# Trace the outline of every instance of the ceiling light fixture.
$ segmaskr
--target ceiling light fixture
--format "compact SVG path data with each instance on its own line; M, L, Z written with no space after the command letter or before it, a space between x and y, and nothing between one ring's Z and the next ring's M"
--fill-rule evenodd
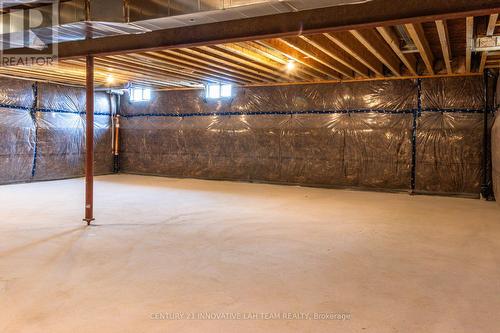
M109 84L113 84L115 81L114 77L110 74L109 74L106 79L106 82Z
M294 70L296 66L295 61L291 60L287 63L287 69L288 71L292 71Z

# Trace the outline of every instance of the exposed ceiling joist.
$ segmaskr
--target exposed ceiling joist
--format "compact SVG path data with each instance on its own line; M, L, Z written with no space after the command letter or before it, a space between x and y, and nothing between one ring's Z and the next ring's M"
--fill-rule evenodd
M284 80L289 80L292 78L296 78L300 79L302 77L296 73L286 73L286 66L250 49L249 47L243 47L235 43L231 43L229 44L223 44L218 46L218 48L225 50L225 51L241 57L246 60L245 64L252 64L256 65L258 69L267 73L280 77Z
M95 57L96 82L98 87L124 87L129 84L150 86L155 89L199 88L208 83L231 83L241 86L299 84L325 82L356 81L436 76L441 75L464 75L466 42L466 16L458 20L441 20L426 22L425 29L414 28L413 37L404 26L381 26L371 29L300 35L286 38L258 39L250 41L180 48L169 48L157 51L141 52ZM68 84L85 84L85 58L63 60L53 67L20 66L0 69L0 74ZM423 59L433 57L444 62L447 71L432 74L428 70L424 73L419 72L423 67L417 68L416 52L420 52ZM479 34L493 33L499 16L495 14L475 19ZM500 52L489 51L484 60L484 68L500 68ZM452 55L461 70L453 71ZM427 38L432 49L425 47ZM439 61L428 61L428 65Z
M377 27L377 30L394 52L400 59L412 75L417 75L416 59L414 55L409 53L405 53L401 50L399 41L397 35L393 31L392 27Z
M312 45L306 40L302 39L299 37L289 37L291 38L280 39L290 47L303 54L307 57L336 72L340 73L348 78L354 78L354 74L351 68L328 56L327 54L323 53Z
M466 20L466 59L465 70L466 74L471 72L472 62L472 50L473 44L474 22L474 17L467 17Z
M104 66L111 66L121 68L131 73L147 75L151 77L159 79L163 77L165 79L169 81L187 81L201 83L203 79L203 75L192 72L188 73L181 70L171 69L164 69L156 67L148 67L142 66L138 67L137 62L129 58L125 58L122 56L109 56L96 59L96 63L102 64ZM207 77L206 80L217 81L212 78Z
M350 30L350 33L360 42L396 76L401 76L400 65L399 59L395 55L392 50L375 30L362 29L364 30Z
M277 70L284 70L287 66L290 60L290 59L283 55L277 52L273 52L271 49L263 47L263 46L253 42L244 42L240 43L235 43L227 44L229 48L233 46L246 49L259 55L262 62L265 63L269 61L273 62L277 64ZM297 63L296 65L296 70L290 73L285 73L292 79L306 80L310 80L315 76L309 72L308 69Z
M194 59L192 60L179 54L170 55L163 52L149 52L151 53L135 54L140 57L144 57L150 61L160 62L165 66L185 67L189 71L190 69L198 71L199 73L203 73L207 79L204 81L208 82L212 81L221 82L233 82L237 84L246 84L255 80L254 78L249 77L244 74L232 69L226 68L220 69L216 66L208 61L206 62L200 59Z
M226 82L250 82L256 80L262 80L262 78L254 76L245 72L242 72L232 67L228 67L201 57L192 56L192 55L184 50L167 50L169 51L147 53L147 54L157 58L162 61L171 64L177 64L186 66L188 68L193 68L205 73L209 76L219 77L219 81Z
M490 15L488 22L487 30L486 32L486 36L491 36L494 34L496 25L497 25L498 19L499 14L498 13ZM488 52L484 51L481 55L481 59L480 63L479 72L483 72L485 68L486 62L488 56Z
M254 50L264 56L274 60L279 63L287 66L292 59L288 56L277 50L267 46L261 42L257 41L252 42L242 42L238 44L251 49ZM296 75L298 75L306 80L317 80L318 76L317 72L311 68L299 62L294 62Z
M253 61L250 61L240 56L234 54L218 46L204 46L191 49L199 56L204 56L211 61L222 64L226 66L233 67L261 78L277 82L282 80L279 73L274 72L266 67L259 64Z
M341 78L340 74L330 68L326 67L300 52L293 48L282 40L280 39L269 39L271 40L258 41L259 44L263 45L281 53L290 59L310 68L317 73L316 76L317 79L333 79L340 80Z
M335 33L325 33L324 36L344 50L348 53L352 55L360 62L368 68L378 76L383 76L383 64L370 52L353 36L348 32L339 32Z
M434 65L434 56L428 42L421 24L419 23L415 23L413 24L406 24L405 26L410 36L414 42L425 65L428 73L432 75L435 73L433 65Z
M59 44L59 55L61 59L82 57L88 55L105 55L186 47L261 39L292 36L302 34L318 33L384 26L464 17L466 15L471 16L488 15L495 12L500 12L500 3L496 0L449 0L445 1L425 0L394 0L388 5L386 0L374 0L362 4L337 6L265 16L233 20L224 22L222 30L220 22L160 30L139 34L115 36L95 39L66 42ZM8 54L19 54L23 49L9 50Z
M451 49L449 41L449 36L448 29L446 21L442 20L437 20L436 22L436 26L438 33L442 51L443 56L443 60L445 64L448 74L452 74L453 72L451 61Z
M300 37L313 46L333 59L334 59L356 73L362 77L367 78L370 76L369 69L360 62L334 44L329 39L322 35L313 35L311 36L302 36Z

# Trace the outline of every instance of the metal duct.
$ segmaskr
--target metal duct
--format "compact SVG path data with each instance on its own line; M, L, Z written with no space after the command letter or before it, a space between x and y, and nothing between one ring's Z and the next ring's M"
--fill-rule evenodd
M405 27L401 25L398 25L394 27L401 42L402 42L400 46L404 53L413 53L418 52L418 50L412 39L409 35Z
M0 8L9 8L17 6L28 5L34 4L37 3L46 3L49 1L47 0L8 0L6 1L0 1Z
M73 0L65 1L59 0L58 5L58 23L42 25L30 31L44 43L74 41L89 38L97 38L125 34L137 34L155 30L209 23L221 22L252 17L263 16L316 8L363 3L371 0L236 0ZM18 34L17 38L22 42L25 30L22 24L14 30L11 23L13 15L6 7L6 13L0 16L1 27L0 38L4 50L21 47L12 42L12 35ZM42 5L48 1L19 0L13 2L20 5L24 5L36 3L41 4L32 10L47 16L53 15L53 4Z

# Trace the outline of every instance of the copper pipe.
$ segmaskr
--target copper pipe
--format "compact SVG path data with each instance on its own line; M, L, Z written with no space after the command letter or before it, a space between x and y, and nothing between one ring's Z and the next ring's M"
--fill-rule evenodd
M119 158L120 148L119 138L120 128L120 116L118 115L113 119L115 119L114 124L115 122L114 132L114 136L113 153L114 157L113 168L113 172L115 173L119 173L120 169L120 156Z
M120 117L118 114L115 118L115 127L114 146L114 155L117 156L119 155L119 137L120 121Z
M87 56L86 59L86 153L85 182L86 186L85 201L85 220L89 226L94 219L93 212L93 185L94 163L94 60L93 56Z

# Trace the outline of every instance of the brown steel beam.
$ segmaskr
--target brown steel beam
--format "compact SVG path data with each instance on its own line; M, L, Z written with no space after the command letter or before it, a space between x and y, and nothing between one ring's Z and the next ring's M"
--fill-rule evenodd
M87 56L86 59L86 153L85 176L85 216L84 221L86 221L88 225L94 220L93 211L93 187L94 165L94 56Z
M184 27L166 29L140 34L124 35L86 40L59 43L59 57L63 59L88 55L106 55L151 50L207 45L250 40L288 37L294 35L340 31L419 22L427 22L442 19L462 18L468 16L476 16L489 15L500 11L500 4L498 0L449 0L445 1L427 0L375 0L355 5L345 5L242 19ZM22 50L10 50L5 53L22 54Z

